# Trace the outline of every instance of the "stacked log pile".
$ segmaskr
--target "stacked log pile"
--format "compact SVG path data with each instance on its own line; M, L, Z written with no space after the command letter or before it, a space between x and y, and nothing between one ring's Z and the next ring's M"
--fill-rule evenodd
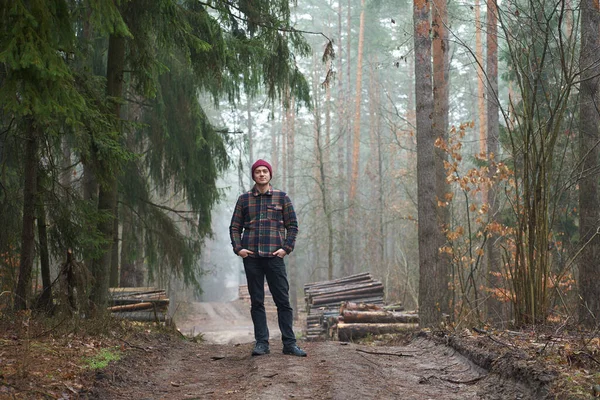
M271 313L276 312L276 307L269 289L268 284L265 283L264 288L265 292L265 296L264 303L266 312ZM238 299L246 301L249 305L251 301L247 285L243 284L238 286Z
M304 288L307 317L306 335L308 340L326 339L331 327L337 324L340 313L340 306L348 301L376 305L383 305L384 293L384 288L381 282L372 278L370 272L365 272L334 280L306 284Z
M152 287L130 287L128 288L110 288L110 297L108 310L116 317L130 320L141 321L150 321L161 322L166 320L169 303L169 299L166 294L165 290Z
M337 336L338 340L343 341L351 341L355 339L363 338L369 335L375 335L391 333L400 333L404 331L418 328L419 316L415 313L392 311L385 307L369 305L364 305L352 303L345 303L340 308L340 314L335 324L331 324L329 335L331 338Z

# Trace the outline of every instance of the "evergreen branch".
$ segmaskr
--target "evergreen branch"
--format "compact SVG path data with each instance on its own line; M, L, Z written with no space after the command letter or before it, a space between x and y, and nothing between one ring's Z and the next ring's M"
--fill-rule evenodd
M229 129L216 129L214 130L216 133L233 134L243 134L244 132L240 130L232 131L227 130Z
M291 33L298 33L322 36L330 42L334 41L322 32L317 32L304 30L300 30L293 28L284 28L272 26L267 25L267 24L255 21L251 21L256 25L266 29L273 29L280 32ZM234 18L243 22L247 24L251 22L246 18L236 15L235 15L228 9L227 11L230 17ZM221 11L223 10L211 4L200 1L199 4L212 9L216 11ZM243 14L242 10L231 2L225 1L226 5L230 7Z
M183 215L184 214L196 214L196 212L192 210L179 210L166 206L158 204L144 198L138 197L140 201L156 208L171 212L179 216L186 221L189 222L194 223L193 219L187 216Z

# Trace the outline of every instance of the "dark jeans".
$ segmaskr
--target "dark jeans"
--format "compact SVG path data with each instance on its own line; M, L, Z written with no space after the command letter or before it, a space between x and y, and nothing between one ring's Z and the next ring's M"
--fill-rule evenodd
M273 299L277 307L278 322L282 337L282 341L285 346L294 345L296 341L293 329L293 311L289 301L289 284L287 279L285 263L283 259L279 257L266 258L264 257L246 257L243 260L251 302L251 315L254 327L254 333L256 342L268 343L269 337L269 333L266 314L264 304L264 288L265 276Z

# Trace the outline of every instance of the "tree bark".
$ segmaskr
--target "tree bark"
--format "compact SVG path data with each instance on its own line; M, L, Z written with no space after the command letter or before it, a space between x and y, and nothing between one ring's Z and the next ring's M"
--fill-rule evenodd
M420 274L419 295L420 325L424 327L435 327L442 321L442 311L443 303L447 297L447 277L439 268L439 256L438 247L440 230L437 221L437 212L435 182L431 177L435 177L435 136L433 128L433 103L430 26L430 0L414 0L415 79L416 119L417 136L418 234Z
M374 324L353 323L349 324L339 322L336 328L339 341L349 341L365 337L369 335L373 335L391 333L398 333L416 328L419 324L411 323L396 323Z
M499 220L499 201L497 197L497 187L492 178L495 174L494 167L499 155L499 117L498 82L497 6L495 0L490 0L487 4L487 36L486 41L487 51L486 72L488 85L487 112L487 155L490 166L489 177L492 183L488 192L489 214L488 220L491 224ZM501 257L498 251L498 234L490 231L486 243L487 257L487 286L492 289L501 287L501 281L497 276L501 271ZM493 321L503 321L503 304L490 294L486 302L487 318Z
M600 120L600 115L597 110L598 90L600 67L597 60L600 43L599 27L600 23L600 9L597 1L587 0L581 0L581 44L580 59L581 73L580 96L580 156L582 160L581 173L581 178L579 182L579 203L580 213L579 220L580 244L583 248L579 260L579 293L581 300L579 304L579 319L581 323L589 327L597 326L600 313L600 269L597 258L600 254L600 238L598 234L598 223L600 216L600 201L598 191L598 175L595 171L598 166L598 148Z
M379 324L392 323L418 323L419 318L417 314L412 314L396 312L380 311L362 311L344 310L342 314L344 324L345 323L375 323Z
M254 149L254 139L253 124L253 120L251 106L251 101L248 96L247 103L247 118L248 140L248 151L250 163L250 167L255 162ZM251 168L248 168L250 177L250 183L253 183L253 178Z
M25 144L24 173L23 205L20 264L18 280L15 295L14 306L15 310L23 310L29 308L28 301L31 290L31 279L34 260L35 238L34 228L35 224L35 213L37 192L38 154L38 142L41 135L39 126L30 118L28 122Z
M109 274L111 266L114 223L113 218L115 214L114 206L117 198L117 177L113 175L109 177L107 173L106 182L100 186L98 198L98 209L101 215L108 215L112 218L103 218L98 224L98 230L107 243L103 249L103 254L99 259L93 260L92 275L94 281L91 293L91 299L101 313L105 308L108 296ZM125 38L112 34L109 39L109 44L107 64L107 95L112 98L122 98L123 76L125 57ZM116 100L113 105L113 110L116 121L120 119L120 103ZM106 171L110 166L104 166Z
M359 33L359 38L357 58L356 87L354 122L353 129L352 152L352 164L350 190L349 192L350 210L355 208L354 203L356 196L358 181L360 153L360 145L362 93L362 66L364 42L365 18L364 14L365 10L365 1L361 0L361 7Z
M349 0L347 4L348 9L347 16L347 38L348 42L347 47L346 62L348 65L348 70L347 74L342 73L344 65L342 61L343 47L342 40L338 40L338 68L340 75L338 82L337 111L338 124L337 157L337 178L338 182L337 201L340 206L345 204L347 199L347 174L345 173L347 166L345 159L345 144L348 140L348 124L349 116L347 113L347 109L349 102L349 93L350 83L349 78L351 27L350 23L351 9ZM347 244L347 237L346 230L342 228L347 222L347 211L340 211L340 218L336 218L338 223L334 228L339 232L338 239L338 248L346 248ZM340 258L340 274L345 275L349 273L345 266L349 265L347 252L342 251ZM342 1L338 2L338 36L342 38Z
M43 289L38 301L38 307L49 312L52 308L53 303L52 288L52 283L50 275L50 266L47 231L46 214L44 202L40 195L39 190L41 184L40 173L38 173L37 182L38 191L37 198L37 219L40 263L40 268L41 272Z
M308 292L308 297L312 297L322 295L326 295L330 294L346 292L358 289L373 288L383 288L383 284L381 282L373 281L374 282L369 282L353 284L343 285L336 286L319 289L315 289Z
M293 96L290 100L290 117L288 134L289 134L288 138L289 142L288 148L289 152L288 167L289 195L291 199L295 198L295 178L294 174L295 168L295 99ZM298 314L298 277L295 257L288 258L288 268L290 275L290 303L294 311L294 318L297 318Z
M356 289L340 293L333 294L329 295L324 295L316 296L312 298L312 305L316 306L317 305L327 304L342 301L350 300L354 300L364 298L380 296L383 297L383 286L371 288Z
M441 139L446 142L448 138L449 90L448 78L449 74L449 63L447 31L447 0L433 0L433 41L432 45L433 57L433 98L434 104L433 127L434 140ZM436 235L436 246L439 250L447 243L445 233L450 223L450 216L447 197L450 189L446 179L445 161L447 160L447 152L436 146L435 151L435 164L437 211L437 223L439 231ZM438 268L441 277L450 277L451 261L449 255L441 252L438 256ZM443 313L450 314L449 307L449 298L445 298L439 305L440 309Z
M153 309L161 309L165 310L168 306L169 300L163 300L165 301L142 302L112 306L107 308L108 311L114 312L135 311Z
M113 208L114 212L113 225L113 240L111 252L111 261L110 270L109 287L119 287L119 242L120 244L119 235L119 218L118 195L118 191L117 191Z
M484 71L483 46L482 41L481 5L479 0L475 0L474 8L475 12L476 38L476 63L475 67L477 72L478 102L479 135L479 152L484 154L487 149L486 141L487 139L486 131L487 127L486 118L485 93L484 78L485 80ZM483 202L487 201L484 191L484 197Z
M141 241L133 228L134 226L133 215L131 211L125 208L123 208L121 215L123 226L122 232L120 280L120 287L140 287L144 281L144 273L139 267L137 260L140 257L135 257L136 251L143 248Z

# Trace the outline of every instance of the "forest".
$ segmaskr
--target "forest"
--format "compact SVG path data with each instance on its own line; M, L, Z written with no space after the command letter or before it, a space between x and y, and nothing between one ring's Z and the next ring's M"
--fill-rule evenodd
M287 260L294 308L302 307L298 299L306 283L369 271L384 283L386 301L419 310L421 327L494 325L507 328L562 322L597 329L600 310L600 255L599 138L600 11L595 1L510 0L505 2L416 0L412 3L383 0L314 1L256 0L3 0L0 5L0 314L26 310L94 318L105 311L110 287L156 286L197 295L215 290L214 270L239 272L240 267L227 240L226 226L237 195L251 188L250 166L259 157L273 164L273 185L290 194L301 225L296 249Z

